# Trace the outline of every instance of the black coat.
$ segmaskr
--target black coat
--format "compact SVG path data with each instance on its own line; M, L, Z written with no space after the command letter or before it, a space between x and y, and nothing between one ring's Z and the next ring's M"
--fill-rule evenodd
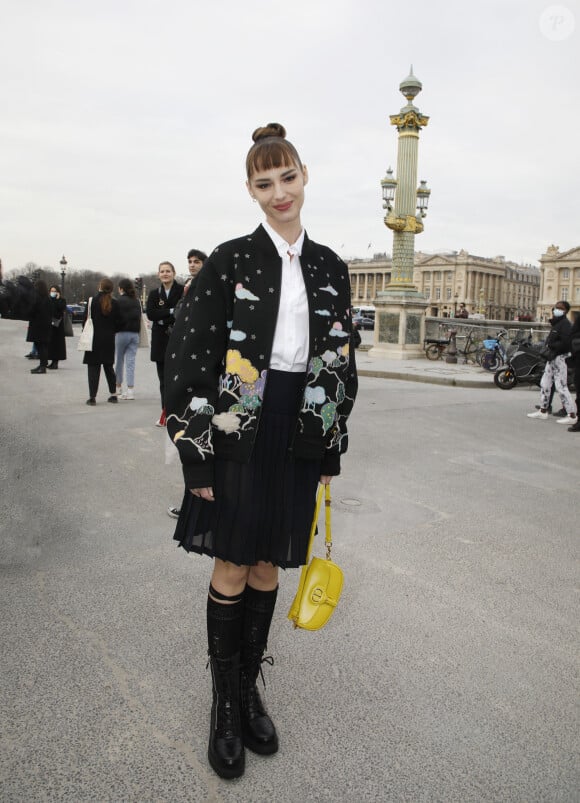
M66 360L66 348L64 328L64 314L66 310L66 300L62 298L50 298L51 314L53 320L60 319L60 324L57 326L51 325L51 335L48 352L48 359L54 361L59 361Z
M27 341L37 343L48 345L51 339L52 319L52 309L49 296L41 296L35 290L31 309L29 313L29 325L27 337Z
M559 318L554 317L550 319L551 329L546 339L545 344L551 351L556 356L569 352L570 348L570 337L572 324L565 314Z
M91 301L91 314L94 329L93 350L85 353L83 363L87 365L113 365L115 358L115 335L121 325L121 318L119 305L116 299L111 299L112 307L109 315L105 316L101 311L100 299L105 294L99 293ZM88 305L85 314L85 322L88 316Z
M119 296L118 301L121 318L121 326L119 331L139 333L140 329L142 312L141 305L137 298L132 298L125 294Z
M184 289L182 285L174 281L171 287L168 298L162 286L150 292L147 300L146 311L147 316L152 323L151 332L151 360L155 362L164 362L169 336L175 322L175 317L169 310L175 310L183 294Z

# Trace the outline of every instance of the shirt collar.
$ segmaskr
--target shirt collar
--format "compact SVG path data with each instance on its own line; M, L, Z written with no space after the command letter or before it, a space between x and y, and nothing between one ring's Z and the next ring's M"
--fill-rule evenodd
M283 239L281 235L276 232L265 220L262 224L264 229L270 237L280 256L283 257L287 256L289 251L294 254L301 255L305 233L304 228L295 242L296 243L290 244Z

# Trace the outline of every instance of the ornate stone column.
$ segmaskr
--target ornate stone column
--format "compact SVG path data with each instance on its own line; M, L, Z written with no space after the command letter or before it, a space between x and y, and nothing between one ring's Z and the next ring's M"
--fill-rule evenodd
M430 192L423 181L417 189L418 142L420 129L428 124L428 120L412 102L422 88L422 83L414 76L411 66L411 73L398 87L408 102L397 115L390 116L391 125L396 126L398 131L397 178L393 179L390 169L382 183L384 204L388 210L385 219L385 225L393 231L392 269L390 282L384 292L378 292L375 299L376 319L373 348L368 353L400 359L409 359L423 356L423 342L425 326L425 313L428 303L425 297L413 284L414 253L415 235L423 230L423 221ZM390 205L394 191L394 208Z

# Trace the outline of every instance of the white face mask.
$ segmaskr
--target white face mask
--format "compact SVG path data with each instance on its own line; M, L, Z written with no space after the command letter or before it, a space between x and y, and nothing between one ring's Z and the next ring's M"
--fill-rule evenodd
M57 293L55 292L51 292L50 295L52 298L56 298L57 297Z
M559 318L557 317L561 317L564 315L564 311L560 309L556 308L554 308L553 311L553 316Z

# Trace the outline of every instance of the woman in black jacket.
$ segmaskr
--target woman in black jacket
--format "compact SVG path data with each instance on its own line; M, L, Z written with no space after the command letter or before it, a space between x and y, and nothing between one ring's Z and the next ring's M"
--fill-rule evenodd
M119 297L118 301L121 319L121 326L116 335L116 362L115 369L117 385L116 389L117 397L124 400L134 400L134 388L135 360L139 342L139 334L141 325L142 311L141 305L137 297L134 284L130 279L124 278L119 283ZM127 388L124 392L122 387L124 378L126 378Z
M94 334L92 351L85 351L83 362L88 368L89 398L85 404L92 406L96 405L96 398L102 365L108 383L109 395L108 402L117 403L116 388L116 379L113 367L115 355L115 335L121 325L121 319L119 307L117 300L112 298L113 284L109 278L103 278L100 283L98 294L90 301L90 312L93 323ZM89 304L86 306L84 322L88 319Z
M31 309L29 315L29 325L27 339L35 344L40 362L38 367L29 371L33 374L45 374L48 366L48 350L51 337L52 323L52 313L47 283L41 279L37 279L34 284L34 295Z
M52 323L51 336L48 351L48 359L51 361L47 368L54 370L58 368L58 362L67 359L64 326L64 317L66 310L66 300L60 296L60 288L56 285L52 285L50 289L50 298L52 318Z
M147 299L146 310L147 316L152 323L151 334L151 358L156 364L159 381L162 411L160 417L156 423L157 426L165 426L165 356L170 334L175 323L174 312L184 292L183 286L175 280L175 267L169 262L161 262L158 271L161 286L151 291Z
M318 483L328 484L340 471L340 458L347 448L346 422L356 396L357 382L351 338L350 287L347 266L330 249L311 241L302 227L301 216L307 172L281 124L272 124L256 130L246 162L248 190L267 218L253 233L218 246L200 271L195 288L185 296L167 350L166 395L168 432L181 454L186 490L174 538L186 549L215 558L207 603L208 643L214 690L208 756L213 770L223 778L236 778L244 772L246 747L262 755L278 751L278 734L263 705L256 684L276 603L279 569L304 565Z

